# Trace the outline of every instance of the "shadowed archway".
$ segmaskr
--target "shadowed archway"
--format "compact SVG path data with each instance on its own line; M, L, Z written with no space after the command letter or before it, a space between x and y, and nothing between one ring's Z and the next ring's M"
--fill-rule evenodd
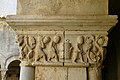
M15 60L11 62L8 66L8 70L6 74L7 79L5 80L19 80L20 71L20 67L19 64L20 66L20 61L19 60Z

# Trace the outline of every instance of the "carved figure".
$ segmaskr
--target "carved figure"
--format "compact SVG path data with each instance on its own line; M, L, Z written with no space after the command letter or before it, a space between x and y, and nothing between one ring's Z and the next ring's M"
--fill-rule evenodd
M84 37L82 36L78 36L75 48L73 52L72 59L73 62L77 62L78 59L80 62L84 62L83 59L82 52L83 54L83 49Z
M20 47L24 44L24 36L22 35L17 35L17 42Z
M25 59L28 52L28 48L26 46L25 40L26 42L26 36L20 35L18 35L17 38L18 43L20 47L20 54L19 58L22 60Z
M49 54L48 52L48 61L58 62L59 61L58 52L57 45L60 41L60 37L58 36L54 36L53 40L50 44L48 50Z
M93 45L90 50L88 54L87 52L87 57L89 62L92 63L98 62L102 62L105 55L104 56L105 52L104 54L104 48L102 47L107 45L107 42L108 38L104 36L98 36L96 35L95 39L93 39L92 45Z
M73 48L71 44L69 39L67 39L65 43L65 60L67 61L68 59L68 62L71 58L71 56Z
M85 59L86 57L85 62L89 62L90 55L89 57L89 55L93 46L94 36L90 35L87 35L85 40L85 44L83 46L83 50L86 55Z
M28 42L27 40L28 44L27 42L29 48L32 49L34 49L36 45L36 41L34 37L30 36L28 38Z
M106 46L107 46L108 38L107 36L99 36L97 41L98 45L103 47Z
M38 39L38 40L35 52L36 54L35 61L38 61L43 62L47 61L47 57L43 49L47 48L46 47L45 43L46 44L50 42L50 37L44 36L46 37L42 38L42 40Z
M34 50L36 46L36 39L32 36L28 36L27 39L26 43L26 47L27 47L29 51L27 55L26 56L27 59L31 61L31 59L32 61L35 53Z

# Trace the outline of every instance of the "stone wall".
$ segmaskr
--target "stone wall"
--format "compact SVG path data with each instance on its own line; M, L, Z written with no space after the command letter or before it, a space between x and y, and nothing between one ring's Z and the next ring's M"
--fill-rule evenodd
M63 15L68 15L70 16L73 15L71 16L75 15L73 16L80 15L99 15L97 14L102 15L107 15L108 13L108 0L23 0L25 1L21 0L18 0L18 5L17 14L20 15L38 15L47 16L45 15L53 16L58 15L56 16L60 15L58 16Z
M8 26L8 25L5 21L1 20L0 23L0 55L2 59L5 58L9 57L10 55L19 54L18 44L17 46L16 41L15 39L16 33L14 32L10 26Z
M1 78L2 80L5 79L6 75L6 72L11 61L12 62L14 60L16 60L16 56L20 55L19 54L19 49L17 43L16 45L16 41L15 38L16 34L10 26L9 27L5 20L7 19L4 18L0 18L0 66L1 64L0 71L1 69L0 73L1 71L0 75L1 73Z

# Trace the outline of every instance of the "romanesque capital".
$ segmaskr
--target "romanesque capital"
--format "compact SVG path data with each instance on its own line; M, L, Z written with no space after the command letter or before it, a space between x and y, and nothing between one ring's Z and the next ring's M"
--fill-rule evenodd
M48 17L34 16L9 16L7 17L7 21L12 28L16 31L17 35L17 39L20 50L20 58L22 62L28 65L32 65L33 66L38 65L42 65L69 66L80 66L84 67L93 66L101 66L105 56L105 48L107 45L108 38L107 35L108 35L107 31L113 26L117 23L117 19L116 21L117 16L114 16L110 15L112 16L54 16Z

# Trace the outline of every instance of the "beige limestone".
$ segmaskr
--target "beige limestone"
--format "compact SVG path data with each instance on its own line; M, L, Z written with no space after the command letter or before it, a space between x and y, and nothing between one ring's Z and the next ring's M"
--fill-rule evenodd
M28 66L21 66L20 75L20 80L34 80L35 78L34 74L35 72L34 67Z
M63 67L46 67L36 66L35 71L36 71L35 74L35 80L67 80L67 68Z
M106 15L94 16L96 15L90 16L43 16L45 17L41 16L39 16L33 15L35 16L29 15L17 15L15 16L8 16L7 18L7 22L8 22L10 26L12 26L13 29L19 31L39 31L37 32L42 31L56 31L60 30L58 31L70 30L75 31L73 30L78 31L97 31L95 30L100 31L107 31L112 27L110 26L115 26L115 23L117 23L116 18L117 20L117 16L115 15Z
M57 15L107 15L108 13L108 0L23 0L25 1L21 0L18 0L18 5L17 14L20 15L40 15L44 16L49 15L49 16L54 15L54 16Z
M87 80L87 75L86 68L68 68L68 80L82 80L80 79L84 80Z
M88 68L88 76L89 80L102 80L102 75L100 66L99 68L97 67L91 67L93 68Z
M117 16L106 16L108 15L100 16L64 16L54 16L48 17L34 16L27 16L23 15L25 16L9 16L7 17L7 21L12 28L17 32L18 36L18 42L21 49L20 57L23 63L24 63L24 59L28 64L27 65L31 66L35 66L35 73L36 75L35 80L40 80L38 79L45 80L50 80L48 79L55 80L67 80L65 75L69 76L67 78L68 80L72 80L74 79L79 80L81 76L83 78L80 79L84 80L87 80L88 78L91 80L97 80L95 79L101 80L101 76L99 70L95 70L97 69L101 69L103 60L104 60L105 56L105 47L107 46L108 36L107 38L108 33L107 32L110 28L116 24L117 20L116 21ZM74 73L78 73L80 76L76 74L73 75L77 77L72 77L72 72ZM59 78L60 76L56 74L60 72L63 78ZM57 73L53 70L56 68ZM90 68L87 71L86 68ZM53 75L49 74L52 72ZM98 75L95 74L98 73Z
M43 66L45 67L39 66L37 66L35 70L36 70L35 75L35 79L38 80L82 80L80 79L85 80L87 80L87 75L86 68L72 67L69 68L65 67L49 67Z
M102 63L105 58L105 53L108 40L108 36L107 38L108 33L107 31L117 23L117 16L109 15L108 14L108 0L23 0L18 0L18 8L17 15L15 16L9 16L7 17L7 21L11 27L15 30L17 34L17 38L20 49L20 58L22 61L23 65L31 66L35 67L35 80L101 80L101 73ZM29 73L25 74L28 75Z

